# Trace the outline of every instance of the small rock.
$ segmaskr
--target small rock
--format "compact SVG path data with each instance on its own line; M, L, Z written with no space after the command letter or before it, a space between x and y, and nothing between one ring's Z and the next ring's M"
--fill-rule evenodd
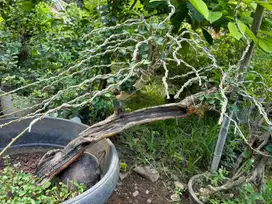
M171 198L171 200L175 202L178 201L179 201L180 198L178 194L172 194L170 198Z
M128 173L120 173L119 178L121 179L119 180L124 180L128 175Z
M201 193L204 195L208 195L209 194L209 190L205 188L200 188L199 191Z
M135 191L133 194L134 198L135 197L139 195L139 191Z
M145 192L146 194L150 194L148 193L151 191L147 190Z
M160 176L157 170L155 169L151 169L150 167L146 166L143 167L137 166L134 168L134 172L138 173L138 174L147 179L153 182L157 181L158 180Z
M35 163L33 163L32 165L31 163L31 168L34 169L38 168L37 167Z
M81 124L82 123L80 118L78 117L72 117L74 118L70 119L71 121Z
M199 191L200 193L204 193L205 191L205 189L204 188L200 188Z
M175 183L174 181L175 188L177 188L181 190L182 191L184 191L186 189L186 185L180 182L176 181Z
M147 202L150 203L153 201L150 199L148 199Z

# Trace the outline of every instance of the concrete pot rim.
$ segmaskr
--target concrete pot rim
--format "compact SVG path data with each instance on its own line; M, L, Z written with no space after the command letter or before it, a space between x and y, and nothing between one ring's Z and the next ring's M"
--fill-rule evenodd
M193 204L204 204L203 202L199 200L199 199L195 193L195 190L194 192L193 187L195 183L195 181L207 174L207 172L204 173L195 175L192 177L190 179L188 183L188 189L190 198L190 202Z

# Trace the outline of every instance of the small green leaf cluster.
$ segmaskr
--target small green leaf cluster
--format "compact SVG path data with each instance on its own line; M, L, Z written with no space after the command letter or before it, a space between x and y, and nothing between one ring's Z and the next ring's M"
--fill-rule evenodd
M209 202L213 204L221 203L224 204L253 204L257 203L262 204L271 204L272 202L272 180L270 179L266 179L265 183L262 187L260 191L259 191L255 188L253 184L247 183L238 188L239 187L235 188L236 192L235 193L235 198L231 199L232 200L227 200L211 199Z
M1 203L16 204L20 203L29 204L50 204L61 203L61 202L74 197L84 192L85 186L81 184L75 183L77 182L72 182L75 187L74 191L70 191L66 185L62 183L54 186L49 182L45 184L40 186L36 185L37 180L33 175L25 173L22 171L18 170L12 166L9 165L0 170L0 199Z

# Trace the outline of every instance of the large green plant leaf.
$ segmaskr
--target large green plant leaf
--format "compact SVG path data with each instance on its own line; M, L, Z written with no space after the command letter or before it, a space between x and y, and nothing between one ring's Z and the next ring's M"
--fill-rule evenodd
M246 26L246 30L245 31L246 35L256 43L257 43L257 39L253 32L252 33L251 29Z
M259 32L268 36L272 37L272 32L271 31L267 31L261 30Z
M190 24L191 24L193 29L195 29L195 26L200 23L205 21L205 18L203 16L191 3L187 2L187 6L189 11L190 11L191 20Z
M209 11L207 6L206 3L201 0L189 0L189 1L197 10L198 11L202 14L205 19L209 20Z
M237 39L238 40L242 37L242 33L246 33L250 39L254 39L252 40L256 41L255 35L252 32L242 21L238 21L238 25L239 25L240 30L239 32L238 28L235 23L231 22L228 23L228 27L229 31L233 37Z
M267 9L272 12L272 2L264 2L258 1L257 3Z
M239 31L236 25L234 24L236 23L230 22L228 24L228 28L231 35L238 40L242 37L242 35Z
M31 2L33 1L27 0L21 0L17 2L17 6L21 9L22 9L22 11L28 12L32 10L34 6L35 5Z
M209 11L209 15L208 19L210 23L212 23L216 21L222 17L222 12L217 12Z
M265 39L259 39L258 44L263 50L269 53L272 53L272 42Z

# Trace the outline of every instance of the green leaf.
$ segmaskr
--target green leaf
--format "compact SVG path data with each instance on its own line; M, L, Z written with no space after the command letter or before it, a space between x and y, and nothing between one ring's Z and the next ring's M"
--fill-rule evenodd
M269 153L272 153L272 145L268 145L264 147Z
M28 12L32 10L34 6L32 2L28 0L21 0L23 1L18 1L17 3L18 7L21 7L19 8L26 12Z
M238 22L241 32L245 34L256 43L257 43L257 39L253 32L252 32L250 28L248 28L246 24L244 22L239 20ZM238 40L242 37L242 35L239 31L236 25L237 24L234 24L235 28L234 27L235 31L233 32L237 33L235 32L239 32L240 36L239 34L240 38ZM232 32L231 34L233 35Z
M201 0L189 0L189 1L197 10L198 11L203 15L205 19L209 20L209 11L207 6L206 3Z
M46 189L49 188L51 184L51 182L47 182L42 186Z
M250 155L248 151L245 151L242 153L243 157L247 158L245 159L249 158Z
M260 30L259 32L268 36L272 37L272 32L268 31Z
M262 2L261 1L257 2L257 3L270 11L272 11L272 3L270 2Z
M171 22L173 26L173 31L171 32L175 33L179 33L178 32L180 28L182 23L188 14L188 8L185 3L180 3L176 10L175 14L172 16L171 21Z
M202 27L202 31L203 35L208 43L211 45L213 44L213 39L209 32L203 28Z
M111 94L110 93L106 93L104 96L109 98L110 96L111 98Z
M228 28L231 35L238 40L242 37L242 35L239 31L236 26L233 22L229 22L228 24Z
M246 24L250 24L251 25L253 21L253 18L249 16L242 16L240 19L240 21L244 22Z
M205 95L201 95L199 98L199 100L203 101L205 99Z
M209 11L209 15L208 19L210 23L212 23L216 21L222 17L222 12L217 12Z
M235 23L231 22L228 23L228 28L231 35L238 40L242 37L242 35L238 29ZM245 32L247 27L243 22L239 21L238 23L241 31L243 33Z
M272 53L272 42L269 41L264 39L259 39L258 44L263 50L269 53Z
M239 112L239 107L235 105L231 105L229 106L231 111L234 112Z
M246 32L245 30L246 35L256 43L257 43L257 39L253 32L251 31L252 30L247 27L246 28Z
M153 9L158 9L163 7L167 7L168 6L166 1L162 0L151 0L146 6L146 8L150 11Z
M238 23L239 26L242 33L246 33L245 32L247 28L247 27L243 22L239 20ZM237 28L237 30L238 30L238 29Z

